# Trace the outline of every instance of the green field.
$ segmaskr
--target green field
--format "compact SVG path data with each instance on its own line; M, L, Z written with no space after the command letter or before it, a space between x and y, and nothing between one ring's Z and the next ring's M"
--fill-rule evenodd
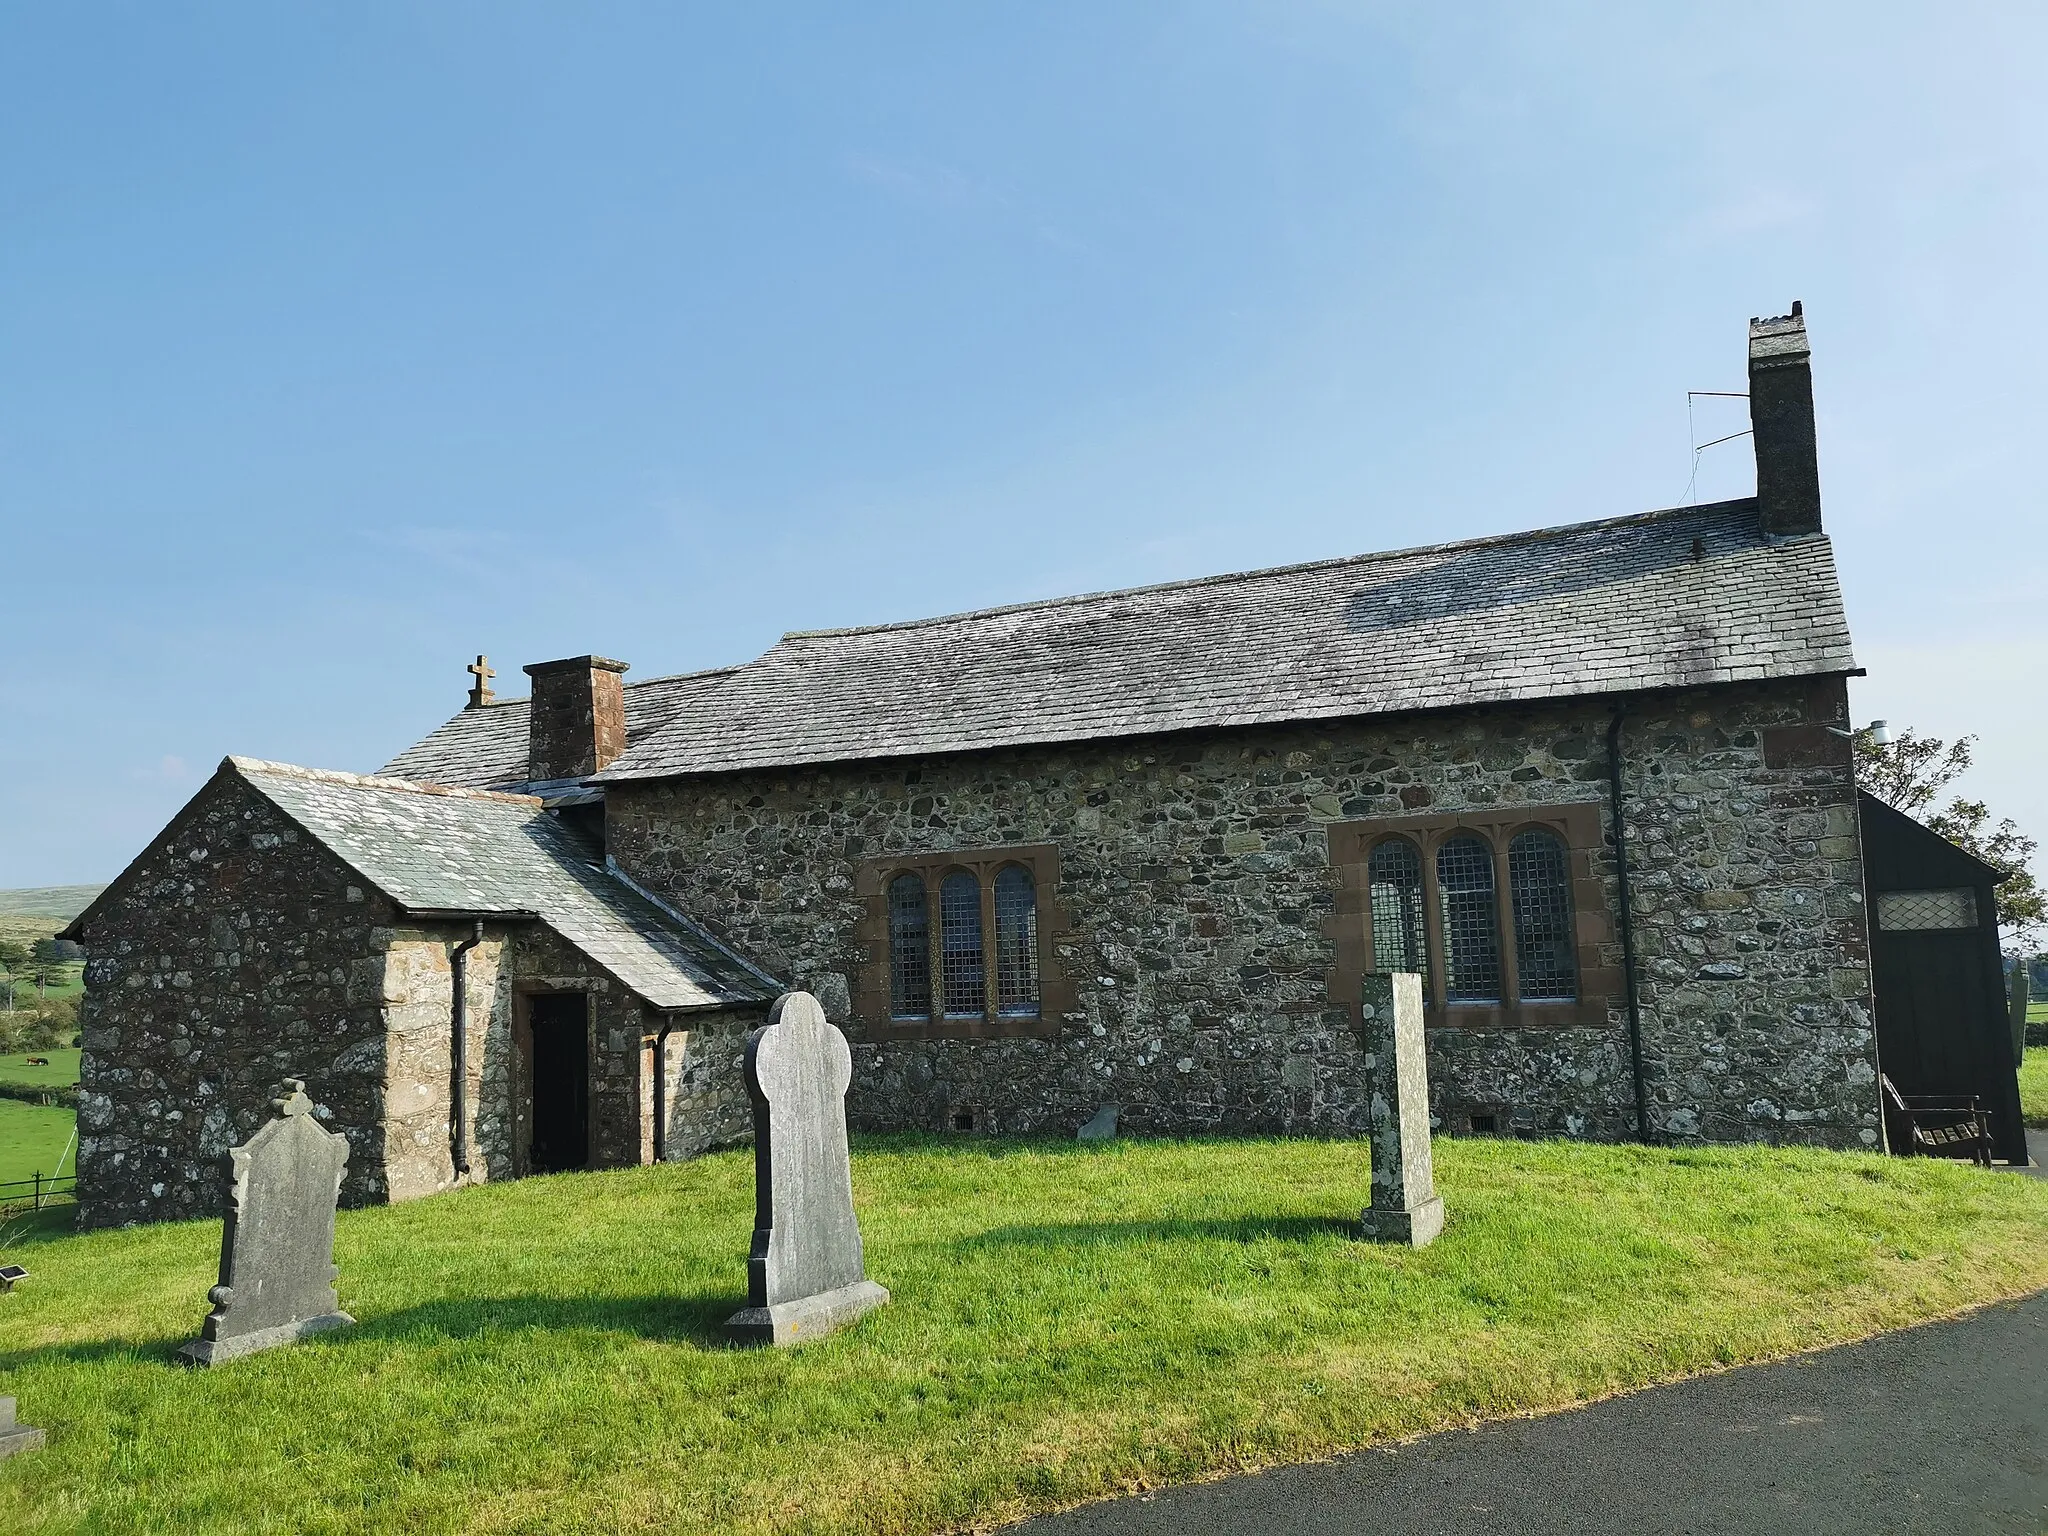
M71 1136L75 1117L70 1108L39 1106L0 1097L0 1184L31 1178L33 1174L55 1175ZM0 1190L0 1204L18 1196L20 1191ZM72 1158L64 1158L63 1173L73 1172Z
M2019 1077L2023 1121L2030 1127L2048 1129L2048 1047L2036 1047L2026 1049Z
M1586 1399L1704 1369L1816 1347L2048 1286L2048 1183L1941 1161L1762 1149L1676 1150L1481 1139L1437 1143L1450 1227L1424 1252L1361 1243L1352 1234L1368 1180L1363 1146L1317 1141L1045 1143L899 1137L858 1142L853 1173L872 1273L896 1299L846 1333L792 1351L730 1349L718 1325L742 1300L754 1167L743 1151L665 1167L531 1179L340 1216L340 1295L359 1327L204 1373L176 1370L170 1355L198 1329L217 1256L219 1224L208 1221L15 1242L34 1276L0 1307L0 1384L51 1443L0 1466L9 1533L134 1530L194 1532L919 1532L980 1528L1036 1510Z
M43 1087L62 1087L74 1085L79 1081L79 1049L75 1047L60 1047L41 1051L0 1056L0 1081ZM30 1066L28 1060L32 1057L47 1058L48 1066Z

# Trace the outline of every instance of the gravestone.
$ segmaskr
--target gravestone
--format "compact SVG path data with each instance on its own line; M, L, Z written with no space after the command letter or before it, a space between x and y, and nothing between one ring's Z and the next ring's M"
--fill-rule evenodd
M334 1285L338 1273L332 1259L336 1203L349 1148L345 1139L318 1126L302 1082L292 1080L285 1096L272 1102L275 1117L246 1142L223 1155L226 1191L219 1284L208 1293L213 1306L199 1338L179 1351L183 1362L206 1367L355 1322L339 1308Z
M2029 968L2026 960L2019 960L2012 968L2010 981L2009 1018L2013 1044L2015 1067L2024 1066L2028 1014L2031 994Z
M11 1396L0 1396L0 1459L41 1446L45 1439L45 1431L18 1424L16 1420L16 1399Z
M727 1335L741 1342L789 1344L826 1334L890 1300L888 1291L865 1278L863 1249L852 1201L844 1099L851 1077L851 1053L844 1037L809 993L792 991L775 1001L767 1025L749 1034L744 1075L752 1103L756 1168L756 1223L748 1264L749 1305L727 1319Z
M1120 1104L1105 1104L1098 1109L1097 1113L1077 1130L1077 1139L1085 1141L1096 1140L1107 1140L1115 1138L1120 1110Z
M1364 1057L1368 1083L1371 1144L1371 1205L1361 1215L1366 1237L1424 1247L1442 1231L1445 1211L1433 1183L1421 978L1415 973L1369 974L1363 978Z

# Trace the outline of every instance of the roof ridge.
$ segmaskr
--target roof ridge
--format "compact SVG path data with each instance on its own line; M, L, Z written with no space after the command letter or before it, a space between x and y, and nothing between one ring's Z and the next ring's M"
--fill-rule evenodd
M1684 514L1708 513L1755 502L1753 496L1541 528L1242 571L998 605L948 614L876 624L787 631L782 642L889 632L1035 610L1075 606L1133 596L1227 584L1340 567L1497 546L1531 543L1578 533L1652 523ZM749 661L726 670L739 671L755 664Z
M381 791L397 791L450 798L474 799L540 808L543 803L540 797L430 783L387 776L357 774L339 770L318 769L230 754L223 761L222 767L231 767L242 775L265 774Z
M710 677L736 672L752 664L751 660L672 674L668 674L622 683L622 688L627 691L671 682ZM517 705L531 705L531 694L512 698L495 698L483 705L470 708L488 710ZM469 710L458 711L451 719L461 719Z

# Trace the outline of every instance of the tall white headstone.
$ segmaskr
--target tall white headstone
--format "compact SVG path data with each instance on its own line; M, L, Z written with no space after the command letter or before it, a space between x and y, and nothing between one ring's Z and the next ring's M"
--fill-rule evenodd
M727 1335L745 1342L790 1344L831 1332L890 1300L888 1291L865 1278L863 1247L853 1206L844 1101L851 1077L851 1052L844 1037L809 993L792 991L775 1001L767 1025L749 1035L744 1072L753 1108L756 1169L756 1224L748 1263L749 1305L727 1319Z
M1426 1247L1442 1230L1445 1217L1443 1203L1434 1190L1421 978L1415 973L1381 973L1363 977L1363 1041L1368 1088L1372 1163L1371 1204L1362 1214L1363 1232L1374 1239Z

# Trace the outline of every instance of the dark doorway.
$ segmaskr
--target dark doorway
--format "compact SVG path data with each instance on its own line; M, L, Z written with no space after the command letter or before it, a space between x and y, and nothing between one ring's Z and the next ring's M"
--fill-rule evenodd
M2024 1163L2026 1158L1997 930L1994 886L1999 872L1866 792L1859 797L1871 923L1870 940L1880 1066L1903 1096L1974 1097L1991 1113L1991 1130L1998 1157Z
M531 1041L532 1129L528 1166L534 1174L581 1169L589 1164L588 1067L588 1004L582 992L532 995L528 1004Z

